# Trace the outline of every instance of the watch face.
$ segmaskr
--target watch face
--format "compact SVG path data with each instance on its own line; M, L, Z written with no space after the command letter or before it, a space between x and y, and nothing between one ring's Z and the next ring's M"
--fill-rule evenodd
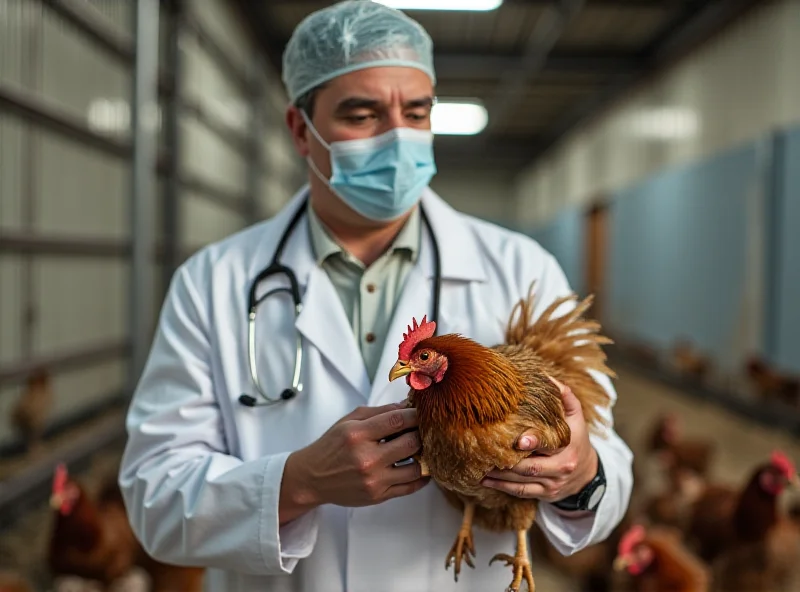
M594 510L600 502L602 498L606 488L606 484L600 484L595 490L592 494L589 500L588 507L590 510Z

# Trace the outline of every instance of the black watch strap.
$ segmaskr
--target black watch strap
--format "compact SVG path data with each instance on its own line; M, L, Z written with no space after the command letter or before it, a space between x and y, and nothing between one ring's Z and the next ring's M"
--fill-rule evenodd
M554 506L562 510L569 511L595 511L604 495L606 487L606 481L603 466L598 454L598 471L594 478L579 492L560 501L553 503Z

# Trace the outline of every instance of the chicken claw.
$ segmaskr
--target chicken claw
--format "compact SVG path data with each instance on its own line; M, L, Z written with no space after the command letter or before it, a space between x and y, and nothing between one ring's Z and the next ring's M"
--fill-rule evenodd
M535 586L528 554L526 535L526 531L522 530L517 533L517 551L515 557L505 554L497 554L490 560L489 565L498 560L504 561L506 566L513 565L513 572L514 576L511 584L506 590L506 592L519 592L523 577L528 585L528 592L535 592Z
M475 505L469 503L465 505L462 524L456 539L445 561L445 568L449 569L450 565L455 564L454 573L455 580L457 583L460 571L462 559L472 568L474 568L474 564L470 556L475 557L475 551L472 530L472 522L474 515Z

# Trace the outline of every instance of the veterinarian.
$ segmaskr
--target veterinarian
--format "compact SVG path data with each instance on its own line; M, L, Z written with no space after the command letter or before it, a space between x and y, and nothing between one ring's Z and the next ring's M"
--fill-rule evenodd
M314 13L299 24L284 52L283 78L291 102L285 117L297 151L308 162L308 182L277 215L197 252L175 274L161 312L154 343L127 415L128 440L119 477L133 529L149 553L166 562L207 567L207 590L291 592L406 592L417 591L500 592L508 583L508 570L487 564L493 554L512 551L508 536L475 529L476 568L463 571L457 585L443 563L459 529L461 516L420 473L418 464L400 463L420 447L415 431L381 442L416 425L415 411L396 406L408 393L404 381L387 381L408 322L425 314L436 319L440 334L459 332L489 346L502 341L505 320L534 279L538 295L536 314L571 289L557 261L530 238L456 212L427 186L436 171L430 131L435 82L431 39L420 25L400 12L369 1L346 1ZM492 486L519 496L541 499L537 525L563 554L570 554L607 537L626 511L632 489L632 452L614 432L589 437L576 397L565 387L562 394L572 432L571 445L560 451L541 451L512 470L494 473ZM611 381L597 378L616 400Z

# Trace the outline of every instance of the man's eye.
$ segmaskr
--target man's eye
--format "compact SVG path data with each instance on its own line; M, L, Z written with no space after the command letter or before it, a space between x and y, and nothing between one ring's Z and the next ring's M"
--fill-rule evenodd
M429 358L429 354L426 352L424 352L420 354L420 359L423 361L427 361Z
M347 120L353 123L361 123L365 122L372 117L370 114L357 114L355 115L351 115L347 116Z

